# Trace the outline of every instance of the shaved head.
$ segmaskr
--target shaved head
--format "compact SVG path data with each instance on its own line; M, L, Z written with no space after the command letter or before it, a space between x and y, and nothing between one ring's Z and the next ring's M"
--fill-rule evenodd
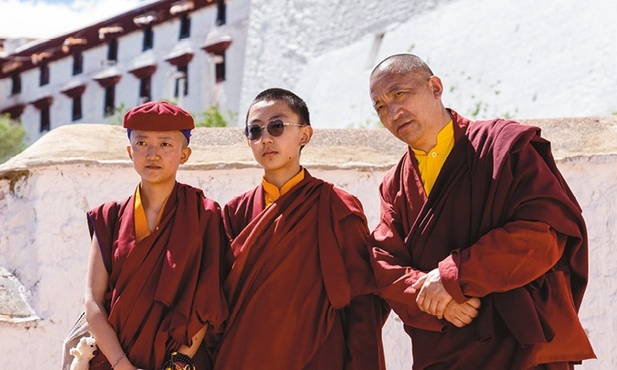
M383 73L402 74L418 74L427 78L434 75L433 73L426 63L422 59L415 55L411 54L396 54L386 58L375 67L371 74L371 78L375 75Z

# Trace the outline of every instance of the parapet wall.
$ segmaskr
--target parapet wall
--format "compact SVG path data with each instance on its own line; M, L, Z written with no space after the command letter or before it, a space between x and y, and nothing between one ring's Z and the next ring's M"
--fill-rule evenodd
M83 306L89 240L85 212L103 202L121 199L132 193L139 180L126 153L127 136L121 127L93 124L63 126L49 133L22 153L0 167L0 265L17 277L28 293L24 296L40 320L21 322L1 320L12 312L0 312L0 355L8 367L53 368L60 365L60 353L62 342ZM617 117L525 121L542 127L545 137L552 141L557 163L583 208L590 235L590 282L580 315L600 360L586 362L581 368L606 369L617 368L617 354L613 354L617 335L617 318L610 308L617 292L614 280L617 275L617 256L610 251L617 236ZM363 204L371 228L376 225L379 209L378 186L384 174L407 149L384 129L367 130L315 130L313 141L303 150L302 163L312 174L330 181L357 196ZM178 174L178 180L202 188L207 196L222 204L259 183L262 172L256 165L239 128L211 129L196 129L190 145L194 153ZM410 345L398 319L393 315L385 326L384 337L388 369L410 369ZM14 357L13 353L22 353L25 347L29 356Z

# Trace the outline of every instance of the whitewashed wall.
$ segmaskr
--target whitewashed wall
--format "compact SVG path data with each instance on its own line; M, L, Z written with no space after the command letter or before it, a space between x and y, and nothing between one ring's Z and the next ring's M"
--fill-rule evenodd
M463 114L480 117L507 116L516 118L602 116L617 112L617 76L617 47L616 1L544 0L442 0L432 1L410 0L344 0L322 1L253 0L252 5L241 104L244 110L261 89L276 86L291 89L307 100L312 110L314 126L320 127L376 126L378 119L372 110L368 95L368 77L375 64L391 54L409 52L415 53L427 61L437 75L441 77L445 87L444 102Z
M175 101L198 119L203 119L203 113L215 103L223 113L233 112L234 117L239 111L240 91L244 65L244 54L250 2L245 0L228 0L227 5L227 23L217 29L222 34L231 36L233 41L226 53L226 81L216 84L213 60L201 48L205 43L209 32L216 28L217 7L213 4L190 13L191 29L190 38L178 41L180 22L179 17L153 26L154 41L152 50L142 51L143 32L138 30L118 38L118 62L112 65L106 65L108 46L103 44L83 52L83 73L72 76L73 57L71 56L49 63L50 82L43 86L39 86L40 70L36 68L22 73L22 93L10 96L11 78L0 79L0 110L19 103L27 104L20 120L27 131L27 144L32 143L43 135L40 131L40 111L29 103L43 97L52 96L54 100L50 108L51 129L71 123L98 122L112 122L111 118L104 116L104 106L105 90L92 78L105 71L122 75L115 92L115 106L127 109L141 103L139 97L139 80L127 71L144 65L157 64L156 72L152 75L151 88L153 100L167 99ZM175 74L177 69L163 59L172 53L185 50L192 52L194 56L188 65L189 83L189 95L174 98ZM59 91L86 83L86 89L82 97L82 119L72 122L72 100Z
M0 321L0 357L7 368L51 369L59 367L62 342L82 308L89 240L85 212L103 202L122 199L134 191L138 178L123 154L126 139L121 128L108 128L101 131L71 125L72 135L67 126L48 135L20 155L0 167L0 265L15 274L30 293L30 303L42 321L36 323L10 324ZM589 157L577 155L563 157L558 164L583 208L590 235L590 282L580 315L599 359L585 362L581 369L617 369L616 339L617 319L613 309L617 288L614 282L617 271L617 256L612 251L617 234L617 155L608 153ZM365 163L394 162L392 154L400 151L400 145L383 130L350 130L338 135L331 135L331 147L315 141L324 133L317 132L315 140L305 150L303 159L312 174L330 181L357 196L363 204L371 227L376 226L379 209L377 189L387 166L377 165L373 169ZM244 162L252 156L241 138L236 145L219 140L215 130L199 129L194 141L208 144L194 147L194 155L179 173L178 180L202 188L206 195L222 204L259 183L262 171ZM409 369L411 364L410 343L397 317L392 315L385 326L384 339L388 369L398 370ZM570 138L559 144L568 148L568 140L582 141L573 137L581 126L564 124L563 136ZM613 148L610 130L617 136L617 120L602 133ZM383 153L382 157L362 151L369 145ZM592 143L594 151L605 150L606 146L601 141ZM345 143L357 143L350 152L346 152ZM218 162L223 152L228 154L228 161ZM19 357L12 354L24 352L28 355ZM20 170L26 170L27 176L20 176Z

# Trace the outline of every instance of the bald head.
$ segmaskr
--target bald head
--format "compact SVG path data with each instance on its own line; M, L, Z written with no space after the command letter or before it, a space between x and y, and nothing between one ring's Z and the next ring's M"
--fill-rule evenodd
M410 74L417 74L423 77L429 78L433 73L426 63L422 59L415 55L411 54L396 54L386 58L375 67L371 74L371 79L376 75L383 73L394 74L401 74L405 75Z
M438 132L450 121L450 115L443 105L441 98L443 91L443 86L440 79L434 75L425 62L415 55L409 54L398 54L389 57L382 61L372 72L370 78L370 96L375 110L384 126L396 137L403 141L413 148L427 152L435 146Z

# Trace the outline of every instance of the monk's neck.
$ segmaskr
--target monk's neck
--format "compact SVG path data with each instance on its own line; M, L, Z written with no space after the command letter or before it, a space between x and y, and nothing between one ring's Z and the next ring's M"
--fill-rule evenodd
M291 169L270 170L266 170L264 174L265 180L269 183L276 186L279 190L290 180L300 172L301 167L298 163L298 166Z
M141 199L144 209L147 213L150 211L158 212L162 209L165 204L175 185L175 180L173 183L165 184L156 184L140 183L140 193Z
M443 109L440 118L432 127L428 136L426 140L416 147L412 145L412 148L428 153L437 145L437 139L439 134L446 125L453 119L449 112L445 109Z

